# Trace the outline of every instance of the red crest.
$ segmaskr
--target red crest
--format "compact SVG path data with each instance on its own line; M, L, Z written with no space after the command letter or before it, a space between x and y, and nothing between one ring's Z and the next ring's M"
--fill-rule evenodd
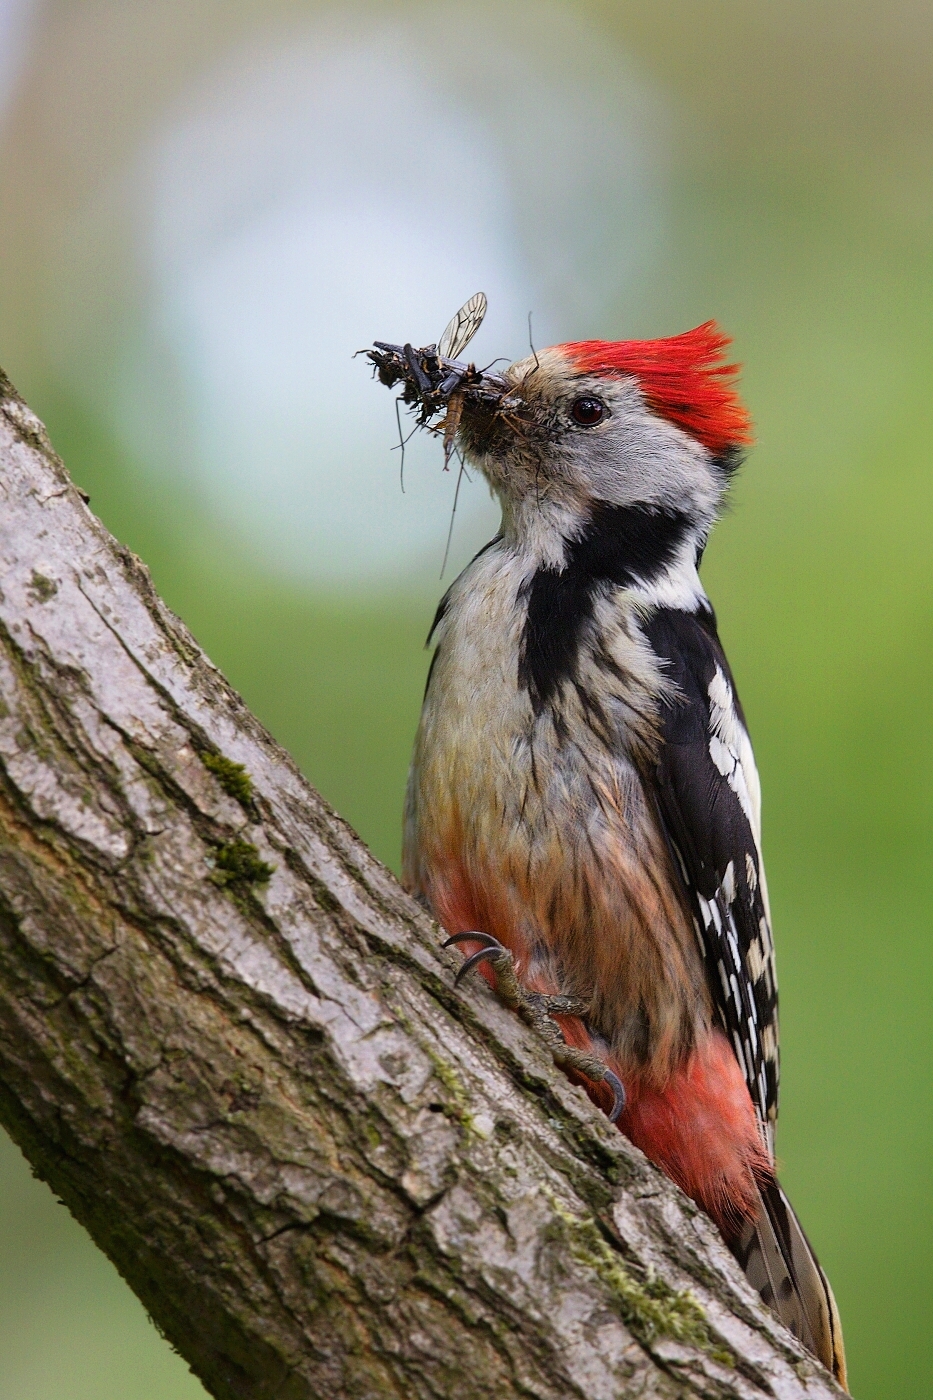
M691 330L669 338L647 341L586 341L557 346L581 371L614 377L629 375L638 380L649 408L684 430L715 454L752 442L751 421L735 387L739 365L721 363L731 341L712 320Z

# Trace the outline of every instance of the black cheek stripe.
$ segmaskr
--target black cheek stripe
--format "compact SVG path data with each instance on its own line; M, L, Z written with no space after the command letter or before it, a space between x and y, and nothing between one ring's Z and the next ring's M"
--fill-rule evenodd
M628 586L636 580L651 583L672 561L690 523L682 512L653 510L643 506L621 506L603 502L594 505L589 522L580 537L567 542L564 568L541 567L523 587L528 607L521 645L518 680L521 687L528 690L534 712L538 715L558 691L563 681L575 679L581 638L592 617L598 594L613 586Z

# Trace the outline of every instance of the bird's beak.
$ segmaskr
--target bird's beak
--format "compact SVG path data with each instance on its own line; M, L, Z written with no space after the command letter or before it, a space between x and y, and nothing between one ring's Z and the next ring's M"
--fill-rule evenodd
M379 380L388 387L402 386L402 401L417 411L421 425L426 426L444 410L455 396L460 396L464 404L494 410L498 402L508 390L508 384L502 376L479 370L474 365L438 357L435 345L416 349L411 344L399 345L375 341L374 348L365 352L375 367Z
M372 363L381 382L388 387L400 386L400 400L416 414L417 425L443 436L445 470L449 463L458 441L469 444L469 450L477 452L507 448L508 427L521 403L514 386L505 376L478 369L474 365L438 357L436 345L415 349L411 344L399 345L375 341L374 348L365 352Z

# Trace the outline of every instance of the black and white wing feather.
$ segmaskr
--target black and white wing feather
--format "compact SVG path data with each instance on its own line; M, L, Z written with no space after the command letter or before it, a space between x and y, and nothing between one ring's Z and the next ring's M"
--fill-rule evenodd
M708 979L717 1016L735 1050L772 1153L779 1079L777 989L768 900L761 851L760 788L751 745L730 671L718 637L711 608L695 612L659 608L645 624L646 634L675 689L661 706L661 740L656 771L657 795L662 819L685 885L706 963Z

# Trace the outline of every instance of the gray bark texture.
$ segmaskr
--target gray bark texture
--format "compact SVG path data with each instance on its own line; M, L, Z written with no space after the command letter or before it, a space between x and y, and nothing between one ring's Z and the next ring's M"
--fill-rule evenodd
M546 1050L479 978L454 991L459 955L440 951L441 933L303 778L155 593L144 565L109 535L74 488L35 416L0 375L0 1119L33 1165L117 1267L157 1325L217 1400L328 1400L676 1397L829 1397L842 1392L758 1302L709 1222L554 1067Z

